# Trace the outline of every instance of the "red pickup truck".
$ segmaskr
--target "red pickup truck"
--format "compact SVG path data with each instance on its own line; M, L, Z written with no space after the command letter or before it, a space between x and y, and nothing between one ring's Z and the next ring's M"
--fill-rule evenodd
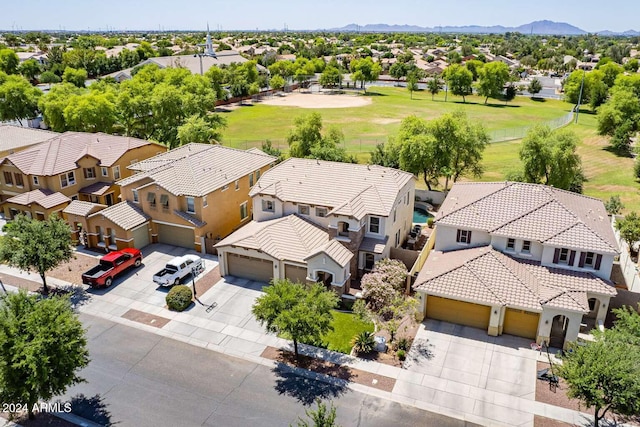
M132 248L126 248L121 250L111 252L101 258L99 264L88 271L82 274L82 282L93 287L110 287L114 278L132 266L139 267L142 262L142 254L138 249Z

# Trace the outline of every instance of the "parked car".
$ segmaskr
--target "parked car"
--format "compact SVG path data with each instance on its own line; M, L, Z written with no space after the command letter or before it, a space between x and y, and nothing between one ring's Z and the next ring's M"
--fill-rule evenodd
M125 271L132 266L139 267L142 262L142 254L139 249L131 248L124 249L110 252L101 258L98 265L82 274L82 282L93 287L110 287L114 278Z
M168 262L164 268L153 276L153 281L160 286L170 286L178 284L189 274L193 272L194 276L200 273L204 270L204 263L202 259L195 255L189 254L179 257L177 257Z

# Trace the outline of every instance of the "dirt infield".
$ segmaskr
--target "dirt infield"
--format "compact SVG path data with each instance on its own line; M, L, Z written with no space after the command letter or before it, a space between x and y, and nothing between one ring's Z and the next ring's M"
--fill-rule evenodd
M289 106L303 108L348 108L365 106L371 104L371 98L354 95L340 95L318 94L295 93L291 93L284 96L276 96L262 101L262 104L278 106Z

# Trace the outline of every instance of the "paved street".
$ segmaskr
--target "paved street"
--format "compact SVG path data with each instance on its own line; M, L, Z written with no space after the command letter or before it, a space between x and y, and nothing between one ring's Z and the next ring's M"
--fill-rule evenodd
M101 413L104 421L123 426L285 426L295 422L299 416L304 416L305 404L313 402L316 397L332 400L337 408L339 424L346 426L415 426L419 425L450 426L469 426L474 424L457 420L351 390L340 385L332 385L298 376L286 371L278 371L266 366L231 357L89 315L84 314L80 317L88 329L89 345L92 362L81 374L88 381L71 388L63 400L83 394L87 398L100 397L91 401L102 403L93 407L94 412Z

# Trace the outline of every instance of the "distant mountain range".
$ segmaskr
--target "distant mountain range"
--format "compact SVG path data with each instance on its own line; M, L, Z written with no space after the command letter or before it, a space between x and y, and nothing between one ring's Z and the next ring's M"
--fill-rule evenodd
M476 25L462 26L453 26L423 27L415 25L399 25L377 24L369 24L362 26L355 24L350 24L340 28L332 28L331 31L344 32L431 32L454 33L480 33L485 34L489 33L502 34L508 32L518 32L524 34L549 35L580 35L587 34L588 32L570 24L562 22L557 22L546 20L533 22L515 27L507 27L498 25L494 26L480 26ZM620 33L605 30L596 33L605 36L639 36L640 32L634 30L630 30Z

